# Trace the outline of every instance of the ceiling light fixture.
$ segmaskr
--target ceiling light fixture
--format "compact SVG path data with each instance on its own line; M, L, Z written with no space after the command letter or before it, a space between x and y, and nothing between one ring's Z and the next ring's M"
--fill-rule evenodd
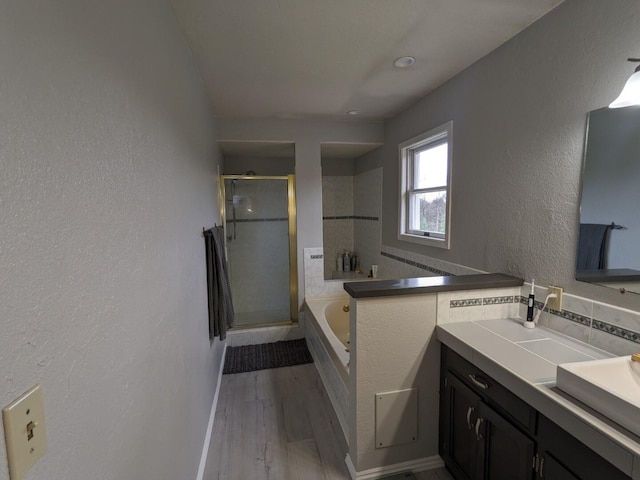
M353 116L361 114L359 110L348 110L346 113L349 115Z
M393 63L393 65L397 68L407 68L413 65L416 61L415 57L409 56L401 56L403 57L396 58Z
M628 79L621 93L609 106L609 108L619 108L636 105L640 105L640 64L635 70L635 71ZM640 62L640 58L628 58L628 62Z

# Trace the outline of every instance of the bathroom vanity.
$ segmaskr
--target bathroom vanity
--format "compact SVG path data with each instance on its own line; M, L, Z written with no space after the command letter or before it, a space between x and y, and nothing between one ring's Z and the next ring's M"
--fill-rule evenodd
M437 336L442 343L440 397L440 453L450 471L458 480L485 479L613 480L637 478L637 460L640 447L637 437L555 388L556 365L560 363L606 358L606 353L542 328L526 330L515 320L504 319L438 325Z
M442 346L440 450L445 463L454 476L459 479L489 479L501 478L513 480L538 478L552 480L605 479L609 480L628 479L626 475L508 390L484 372L465 360L447 347Z

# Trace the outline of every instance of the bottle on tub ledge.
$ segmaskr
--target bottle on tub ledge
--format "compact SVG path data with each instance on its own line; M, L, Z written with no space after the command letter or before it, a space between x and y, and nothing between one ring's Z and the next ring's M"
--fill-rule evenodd
M349 251L346 251L345 250L343 259L344 263L344 271L346 272L350 272L351 270L351 255Z
M370 278L378 278L378 265L372 265L371 269L368 276Z

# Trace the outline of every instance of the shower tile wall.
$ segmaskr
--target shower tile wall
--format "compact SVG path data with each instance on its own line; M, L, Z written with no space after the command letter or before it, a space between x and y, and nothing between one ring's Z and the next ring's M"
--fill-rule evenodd
M322 176L323 222L323 236L324 256L325 278L332 278L331 272L336 271L336 256L345 250L354 251L354 176Z
M227 207L226 228L230 275L236 320L237 325L290 321L289 302L289 272L287 184L285 180L241 180L235 184L236 204L236 221L234 226L231 199L232 192L230 183L226 185Z
M382 167L353 176L354 178L354 241L355 249L360 259L361 268L366 275L370 270L372 264L380 264L381 236L382 177Z

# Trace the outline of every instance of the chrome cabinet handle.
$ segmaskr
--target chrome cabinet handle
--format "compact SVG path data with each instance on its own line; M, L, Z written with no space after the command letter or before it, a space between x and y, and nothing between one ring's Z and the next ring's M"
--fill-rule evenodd
M482 418L478 418L476 422L475 431L477 440L479 441L483 438L479 431L482 424L483 420Z
M544 478L544 457L542 457L540 462L539 473L540 478Z
M478 387L485 390L489 388L489 384L485 381L485 382L478 380L478 378L473 374L469 374L468 376L471 381Z
M473 429L473 425L471 423L471 414L473 413L474 409L472 406L469 406L467 414L467 421L468 429L471 430Z

